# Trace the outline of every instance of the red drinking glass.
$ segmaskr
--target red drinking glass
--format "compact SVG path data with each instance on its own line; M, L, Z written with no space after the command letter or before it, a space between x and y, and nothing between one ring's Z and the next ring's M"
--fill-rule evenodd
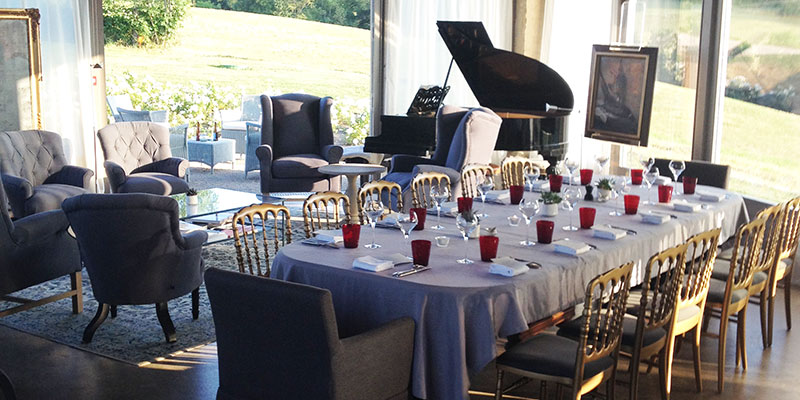
M461 213L472 209L473 203L473 198L469 197L458 197L457 200L458 209L458 213Z
M554 229L554 222L547 220L539 220L536 222L537 234L537 242L547 244L552 242L552 237Z
M412 252L412 256L414 264L419 265L427 266L429 262L430 252L432 242L429 240L418 240L420 239L411 241Z
M640 185L642 184L643 176L643 170L641 169L631 169L630 173L631 175L631 181L633 185Z
M587 185L591 184L591 182L593 175L593 170L591 169L581 169L580 172L581 185Z
M640 197L637 195L624 195L624 200L625 214L633 215L637 214Z
M513 185L509 187L511 204L519 204L521 201L523 196L524 188L522 185Z
M695 193L696 186L698 181L698 177L692 177L684 176L683 179L683 188L684 194L689 195L691 195Z
M671 202L672 199L673 187L672 185L659 185L658 190L658 194L659 202L662 203L667 203Z
M585 229L589 229L593 226L596 214L596 209L589 207L580 207L579 210L579 215L581 228Z
M421 230L425 229L424 228L425 220L426 220L427 210L424 208L411 208L410 212L416 215L417 225L412 229L416 231Z
M549 177L550 188L551 192L560 192L563 180L563 175L551 174Z
M361 225L357 224L343 224L342 227L343 236L344 244L345 248L357 248L359 242Z
M497 256L497 252L499 241L499 237L495 236L490 236L480 236L479 239L481 259L483 261L489 262Z

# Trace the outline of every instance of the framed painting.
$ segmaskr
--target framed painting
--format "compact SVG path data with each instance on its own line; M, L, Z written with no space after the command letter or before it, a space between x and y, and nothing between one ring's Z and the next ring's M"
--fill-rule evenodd
M41 129L40 89L41 71L41 61L39 27L39 9L0 9L0 100L0 130L7 131L31 129Z
M640 146L647 146L656 70L658 48L649 47L627 47L600 45L593 45L589 94L585 133L586 137Z

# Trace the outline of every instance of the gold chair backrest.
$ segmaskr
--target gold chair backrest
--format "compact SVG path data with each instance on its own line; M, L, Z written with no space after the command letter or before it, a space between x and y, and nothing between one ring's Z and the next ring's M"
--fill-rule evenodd
M710 279L716 257L719 238L721 231L720 227L695 235L688 239L684 260L686 265L682 281L678 303L678 309L690 305L702 305L705 301L709 289Z
M479 192L477 188L478 180L483 178L485 176L489 176L493 178L494 170L491 166L483 164L471 164L462 168L461 181L461 185L462 195L465 197L475 197L479 196Z
M289 209L283 205L267 204L255 204L243 208L234 214L232 224L239 270L242 274L248 272L252 275L269 277L271 272L270 261L270 242L273 247L273 255L281 247L291 243L291 221Z
M777 253L778 261L789 257L793 261L797 251L798 245L800 241L800 196L788 201L785 206L782 227L781 241L778 254Z
M392 213L392 193L395 193L396 203L396 211L400 212L403 208L402 197L402 189L400 185L394 182L382 180L377 180L366 183L359 191L360 220L362 224L366 222L363 212L367 198L370 197L375 198L383 203L385 211L381 219L387 214ZM384 198L384 193L387 197Z
M766 272L771 274L770 270L777 267L777 255L779 250L783 220L785 213L785 203L781 203L767 208L761 211L757 215L757 219L764 219L765 225L762 243L761 250L758 254L756 262L753 268L753 274L760 272Z
M766 219L762 218L756 218L756 219L739 227L737 231L733 250L733 254L730 261L730 270L727 281L726 288L726 299L730 299L732 292L739 289L747 289L750 285L752 281L754 269L759 260L759 255L762 251L762 242L764 235Z
M614 355L621 341L623 320L626 310L626 303L629 293L633 262L630 262L596 277L588 284L585 295L583 315L583 326L580 333L575 376L579 379L584 376L584 366L590 362L610 355Z
M307 238L311 237L313 232L319 229L339 229L341 225L351 220L349 198L343 193L326 191L328 192L318 192L309 196L304 202L303 207L304 230ZM344 218L341 217L344 212Z
M643 332L664 327L671 322L676 309L678 294L683 276L685 263L684 258L688 244L684 243L665 250L651 257L647 262L642 289L639 316L637 323L637 334L636 341L638 346L642 346Z
M504 159L501 165L501 171L503 184L506 189L513 185L525 185L525 176L524 172L526 167L532 167L536 165L532 160L523 157L511 156Z
M435 172L423 172L416 175L413 179L411 184L412 198L412 206L415 207L429 208L435 206L435 202L430 193L430 189L432 185L447 185L448 190L451 189L449 176L443 173ZM447 201L451 200L452 195L452 191L450 191L450 196Z

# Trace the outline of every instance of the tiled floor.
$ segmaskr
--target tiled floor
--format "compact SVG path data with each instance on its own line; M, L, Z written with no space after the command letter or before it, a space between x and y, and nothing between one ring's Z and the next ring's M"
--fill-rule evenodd
M218 383L216 351L215 345L204 346L143 367L137 367L58 344L4 327L0 327L0 369L4 370L15 384L19 399L214 399ZM674 367L672 399L718 398L727 400L740 399L800 399L800 369L796 368L800 346L800 335L786 330L782 301L780 296L776 316L774 346L765 352L761 346L758 307L750 307L747 322L749 368L745 371L733 368L733 337L729 335L725 392L721 395L716 394L716 339L703 337L702 348L704 391L699 394L695 393L690 346L684 346L676 358ZM481 374L473 379L473 389L477 392L491 392L494 384L494 369L489 365ZM658 399L657 372L641 378L640 399ZM795 306L792 313L795 321L800 321L800 293L796 290L793 296ZM535 396L539 384L532 384L515 394ZM621 382L617 386L618 398L627 399L627 387ZM489 397L473 394L471 399L484 399ZM620 374L619 380L627 382L627 374ZM717 320L712 320L712 331L716 329Z

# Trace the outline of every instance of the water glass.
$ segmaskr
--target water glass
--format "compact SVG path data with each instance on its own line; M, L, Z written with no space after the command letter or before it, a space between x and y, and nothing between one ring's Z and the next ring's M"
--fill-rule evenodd
M580 199L582 198L582 195L580 187L571 187L566 189L564 193L564 198L562 202L562 206L565 210L569 211L569 225L561 227L564 231L577 231L579 228L573 224L573 216L575 207Z
M376 223L383 214L385 210L381 201L370 196L369 198L368 196L364 205L364 211L367 215L368 219L372 229L372 242L365 245L366 248L375 249L380 248L382 245L375 243L375 231Z
M467 257L468 249L468 240L470 235L477 227L479 220L474 214L470 216L472 217L466 216L470 213L457 214L456 220L457 226L463 237L465 245L465 253L463 259L456 260L457 263L464 264L471 264L475 262Z
M534 246L535 242L530 241L529 237L530 225L533 220L534 216L539 213L540 207L539 202L535 200L523 200L519 205L519 209L522 214L526 224L526 235L525 240L520 242L520 245L528 247L530 246Z
M430 189L430 193L434 200L436 204L437 214L437 225L430 229L436 230L440 230L445 229L440 222L440 217L441 207L445 200L449 198L450 194L448 186L439 184L440 185L431 185Z

